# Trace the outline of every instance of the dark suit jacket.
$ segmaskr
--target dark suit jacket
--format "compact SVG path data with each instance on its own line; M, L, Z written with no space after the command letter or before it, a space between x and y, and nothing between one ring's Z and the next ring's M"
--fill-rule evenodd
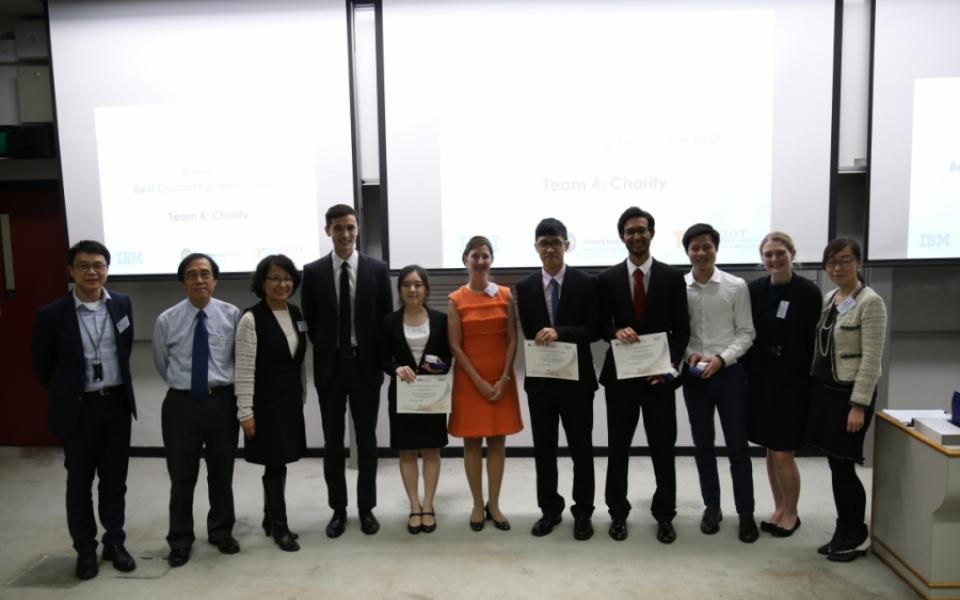
M301 292L302 310L308 329L308 335L314 346L313 359L315 384L318 390L325 389L330 383L337 361L338 301L334 281L332 253L305 266ZM392 311L392 295L387 263L359 254L354 305L354 330L357 341L358 358L368 380L377 386L382 383L381 357L378 347L381 323L384 317Z
M73 292L39 309L36 315L32 348L34 371L41 385L47 390L49 400L48 429L62 438L69 438L76 428L80 413L85 384L85 367L82 341ZM111 298L106 304L117 341L118 359L125 396L132 415L136 417L136 408L129 363L133 340L133 318L130 300L127 295L111 291ZM122 333L117 330L117 325L125 316L130 324Z
M636 322L626 261L610 267L598 275L598 288L601 306L601 336L608 341L613 340L619 329L629 326L639 335L666 332L672 361L675 365L680 363L689 340L690 332L685 280L681 271L654 259L651 267L649 284L646 294L645 314L642 322ZM601 383L607 386L618 382L612 349L608 349L600 378Z
M395 372L398 366L407 366L419 374L427 372L420 369L407 342L403 328L403 308L387 315L383 320L382 339L380 346L382 354L382 368L391 378L389 390L389 399L392 406L396 401L396 379ZM449 366L452 361L452 354L449 343L446 314L427 307L430 328L430 332L424 353L434 355Z
M528 394L544 393L551 390L574 389L583 393L591 393L597 389L597 380L592 359L590 344L599 338L598 323L598 302L595 282L586 274L567 265L561 290L559 310L554 327L559 336L559 341L577 344L579 374L580 378L577 382L545 378L525 377L524 388ZM543 271L539 270L517 283L518 314L525 339L532 340L541 329L550 326L542 278Z

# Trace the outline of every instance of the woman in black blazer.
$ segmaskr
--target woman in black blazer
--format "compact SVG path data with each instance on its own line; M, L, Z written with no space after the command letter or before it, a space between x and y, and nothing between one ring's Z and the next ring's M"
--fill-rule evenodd
M437 527L433 502L440 471L440 448L448 444L446 414L397 414L397 379L413 381L418 374L441 374L447 372L452 357L447 335L447 314L428 308L425 301L429 293L429 280L425 270L415 264L403 268L398 277L398 292L403 307L383 318L382 337L383 370L390 375L389 398L389 412L392 448L399 451L399 463L402 479L410 504L410 512L407 526L410 533L431 532ZM424 496L421 503L419 495L419 479L418 456L423 459Z

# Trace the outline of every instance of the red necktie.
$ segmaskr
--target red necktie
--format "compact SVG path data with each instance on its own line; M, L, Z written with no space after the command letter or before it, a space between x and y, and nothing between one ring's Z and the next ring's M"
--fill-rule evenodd
M642 322L644 315L646 300L644 285L643 281L644 277L643 272L638 267L634 272L634 307L636 319L638 325Z

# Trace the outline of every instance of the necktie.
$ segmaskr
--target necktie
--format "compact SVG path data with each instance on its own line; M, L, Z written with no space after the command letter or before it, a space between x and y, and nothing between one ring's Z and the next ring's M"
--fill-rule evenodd
M205 404L209 392L208 383L209 337L208 331L205 322L207 314L201 309L197 314L193 342L191 377L191 395L198 404Z
M352 356L351 327L350 288L349 277L349 264L345 262L341 264L339 283L338 324L338 347L341 356Z
M551 325L555 325L558 316L560 299L560 287L556 279L551 279L549 283L551 303Z
M638 268L634 271L634 307L636 319L638 325L642 322L645 310L646 298L644 286L644 276L642 270Z

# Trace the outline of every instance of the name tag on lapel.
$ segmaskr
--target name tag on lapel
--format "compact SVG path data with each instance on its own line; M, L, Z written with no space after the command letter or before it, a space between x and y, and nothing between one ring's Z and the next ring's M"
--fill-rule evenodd
M297 331L301 333L305 333L309 330L308 329L306 322L301 320L296 322Z
M120 321L118 321L116 326L118 333L122 333L129 328L130 324L129 318L125 315Z

